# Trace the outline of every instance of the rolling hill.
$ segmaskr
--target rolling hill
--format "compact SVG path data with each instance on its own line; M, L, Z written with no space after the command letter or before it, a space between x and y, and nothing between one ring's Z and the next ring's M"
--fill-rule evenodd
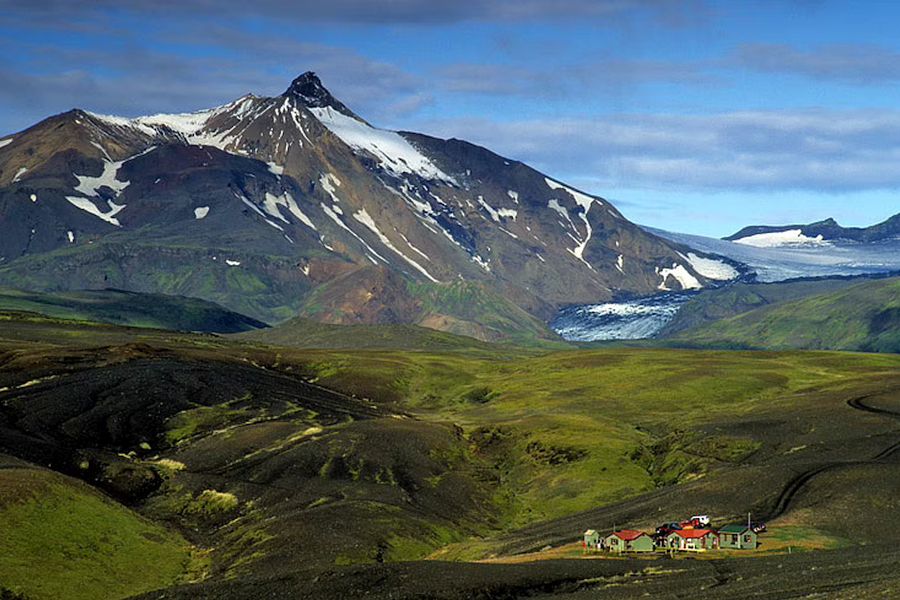
M900 352L900 278L894 278L856 283L841 290L762 307L748 312L675 334L673 340L709 346L768 349L827 349L879 352Z

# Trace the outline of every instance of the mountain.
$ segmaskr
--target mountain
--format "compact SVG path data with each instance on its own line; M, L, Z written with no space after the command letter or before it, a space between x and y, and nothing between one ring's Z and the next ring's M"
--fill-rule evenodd
M694 248L702 252L726 257L735 262L744 265L744 278L765 282L774 282L800 278L871 275L900 272L900 238L888 239L875 243L864 243L836 241L828 243L798 244L764 247L696 235L677 233L651 228L646 228L652 233L676 243Z
M883 222L866 228L846 228L841 226L832 218L805 225L765 226L749 226L723 239L753 246L764 247L798 245L816 245L834 241L879 242L900 238L900 213Z
M763 307L729 318L678 333L673 339L707 346L773 349L820 349L900 353L900 278L895 277L883 280L867 281L836 291Z
M333 323L418 323L443 329L471 321L472 315L459 314L467 299L449 305L427 301L464 291L476 299L490 296L544 323L560 306L656 292L707 287L737 274L728 263L658 237L630 223L607 200L584 193L523 164L464 141L375 128L334 97L313 73L304 73L277 97L247 95L217 108L186 114L161 114L130 119L101 115L78 109L54 116L0 142L0 285L42 291L108 288L199 297L270 323L302 314ZM512 335L521 317L505 315L500 330L473 332L484 339Z
M0 311L27 311L57 318L151 328L213 333L238 333L268 328L265 323L223 308L213 303L194 298L132 292L110 289L46 293L0 288Z

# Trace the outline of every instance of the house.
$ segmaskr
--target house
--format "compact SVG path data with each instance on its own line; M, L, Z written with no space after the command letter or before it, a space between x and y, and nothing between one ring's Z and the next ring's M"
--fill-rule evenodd
M719 538L713 530L707 529L683 529L681 530L676 530L669 534L667 538L667 547L670 549L686 551L695 551L700 552L719 548Z
M646 533L639 531L627 529L613 532L604 539L604 546L611 552L652 552L654 549L653 539Z
M584 532L583 545L584 549L599 549L599 546L601 538L600 534L595 530L589 529Z
M720 548L737 549L756 549L758 542L758 536L748 525L735 524L723 527L718 531L719 543Z

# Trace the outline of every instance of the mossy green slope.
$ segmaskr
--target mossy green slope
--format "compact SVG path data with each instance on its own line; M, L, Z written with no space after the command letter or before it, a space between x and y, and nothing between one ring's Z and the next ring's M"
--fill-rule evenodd
M3 547L0 553L0 585L34 600L52 599L91 600L124 598L138 593L169 586L182 581L190 563L190 546L177 534L151 522L101 495L82 483L49 471L21 464L5 466L0 472L0 539Z
M752 446L740 438L693 437L682 433L718 420L782 409L792 403L792 393L889 372L899 366L895 357L817 353L771 353L657 349L619 349L570 351L482 360L462 356L383 352L376 354L309 353L304 357L324 385L384 401L401 402L424 418L456 422L464 428L478 456L495 464L502 484L499 492L513 499L513 508L506 514L508 527L557 517L628 498L658 486L683 481L701 474L714 464L739 463ZM642 449L658 445L666 450L658 464L649 464ZM692 459L681 460L687 449Z
M657 334L658 338L672 337L680 332L724 319L730 318L762 307L837 291L860 283L859 279L840 279L806 280L768 283L737 283L722 288L705 290L695 295L682 306L672 320Z
M900 277L860 283L838 291L756 309L743 314L704 326L685 331L672 338L678 341L707 346L767 349L826 349L883 352L900 352Z

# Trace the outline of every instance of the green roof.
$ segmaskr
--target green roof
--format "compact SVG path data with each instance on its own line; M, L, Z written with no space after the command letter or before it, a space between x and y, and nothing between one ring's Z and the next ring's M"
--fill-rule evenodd
M733 525L728 525L721 528L719 530L720 533L742 533L749 529L746 525L736 524L731 524Z

